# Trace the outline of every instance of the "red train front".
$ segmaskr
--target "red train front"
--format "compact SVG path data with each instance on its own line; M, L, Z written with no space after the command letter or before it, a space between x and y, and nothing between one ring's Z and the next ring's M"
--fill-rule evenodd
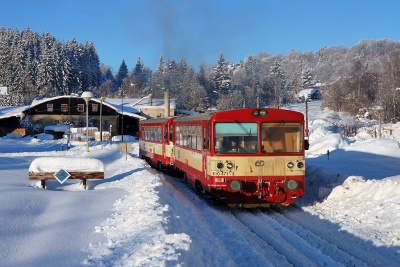
M280 206L287 206L304 194L304 182L305 170L304 149L306 144L304 140L304 119L303 114L293 111L277 109L253 109L222 111L207 115L180 117L174 118L169 127L165 127L173 144L172 169L183 173L188 182L196 189L212 199L223 202L232 207L243 207L247 208L262 207L267 207L273 204Z

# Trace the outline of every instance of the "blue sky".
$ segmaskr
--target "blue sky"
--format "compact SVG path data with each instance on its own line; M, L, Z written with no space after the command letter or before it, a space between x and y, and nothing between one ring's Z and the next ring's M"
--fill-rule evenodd
M99 55L101 62L117 71L124 58L129 70L133 69L139 56L145 65L154 70L161 56L178 61L185 57L189 64L198 69L199 63L213 64L217 62L220 52L224 53L225 59L231 63L241 61L248 55L255 55L259 52L265 52L271 55L279 53L285 54L292 49L300 52L315 51L322 47L340 45L351 47L363 39L391 39L397 42L400 38L400 1L381 1L337 0L333 1L313 0L196 0L67 0L0 0L0 27L22 30L27 27L41 34L47 31L60 41L74 38L81 43L92 40Z

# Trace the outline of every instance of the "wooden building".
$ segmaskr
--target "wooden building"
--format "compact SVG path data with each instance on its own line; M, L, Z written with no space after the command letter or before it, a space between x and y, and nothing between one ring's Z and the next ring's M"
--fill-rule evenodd
M23 119L27 120L33 124L39 124L43 127L60 124L71 124L75 127L86 127L86 103L84 99L77 95L71 95L69 96L59 96L51 98L41 99L35 99L30 106L22 107L1 107L0 112L0 137L12 132L19 127L19 119ZM140 120L156 115L160 116L164 115L165 104L167 100L159 99L148 99L145 97L141 99L122 99L94 98L89 101L88 106L89 127L96 127L100 130L105 131L111 130L111 135L129 135L136 136L138 132L138 125ZM175 107L175 100L170 100L170 109L173 114ZM8 113L6 108L18 110L18 112ZM158 111L155 113L150 111Z

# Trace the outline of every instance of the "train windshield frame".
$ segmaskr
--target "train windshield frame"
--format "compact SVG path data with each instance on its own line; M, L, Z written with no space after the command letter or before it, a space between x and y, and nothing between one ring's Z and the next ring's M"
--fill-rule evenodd
M233 122L225 122L215 123L214 128L214 134L215 138L214 143L214 149L215 153L219 154L234 153L249 154L253 154L257 153L258 131L258 124L254 122L242 122L237 121Z
M264 122L261 124L262 142L262 153L266 154L287 153L298 153L302 152L302 124L293 122L292 123L278 122Z

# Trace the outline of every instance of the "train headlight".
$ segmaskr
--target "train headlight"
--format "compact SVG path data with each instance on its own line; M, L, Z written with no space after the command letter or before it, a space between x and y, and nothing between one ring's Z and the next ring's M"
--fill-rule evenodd
M296 180L285 180L284 183L285 188L288 190L294 190L298 189L299 185L299 182Z
M226 165L226 166L228 169L232 169L233 167L233 163L232 162L228 162Z
M303 162L298 162L297 165L298 168L303 168L304 166Z
M222 169L224 165L223 164L222 162L218 162L216 166L218 169Z
M256 117L263 117L267 115L269 113L265 110L253 110L252 113L253 116Z
M287 165L288 168L291 169L295 166L294 165L293 162L288 162Z
M261 115L262 117L267 115L267 111L265 110L260 110L259 113L260 117Z
M241 190L242 186L242 182L237 180L230 180L232 181L228 181L228 187L230 191L237 191Z

